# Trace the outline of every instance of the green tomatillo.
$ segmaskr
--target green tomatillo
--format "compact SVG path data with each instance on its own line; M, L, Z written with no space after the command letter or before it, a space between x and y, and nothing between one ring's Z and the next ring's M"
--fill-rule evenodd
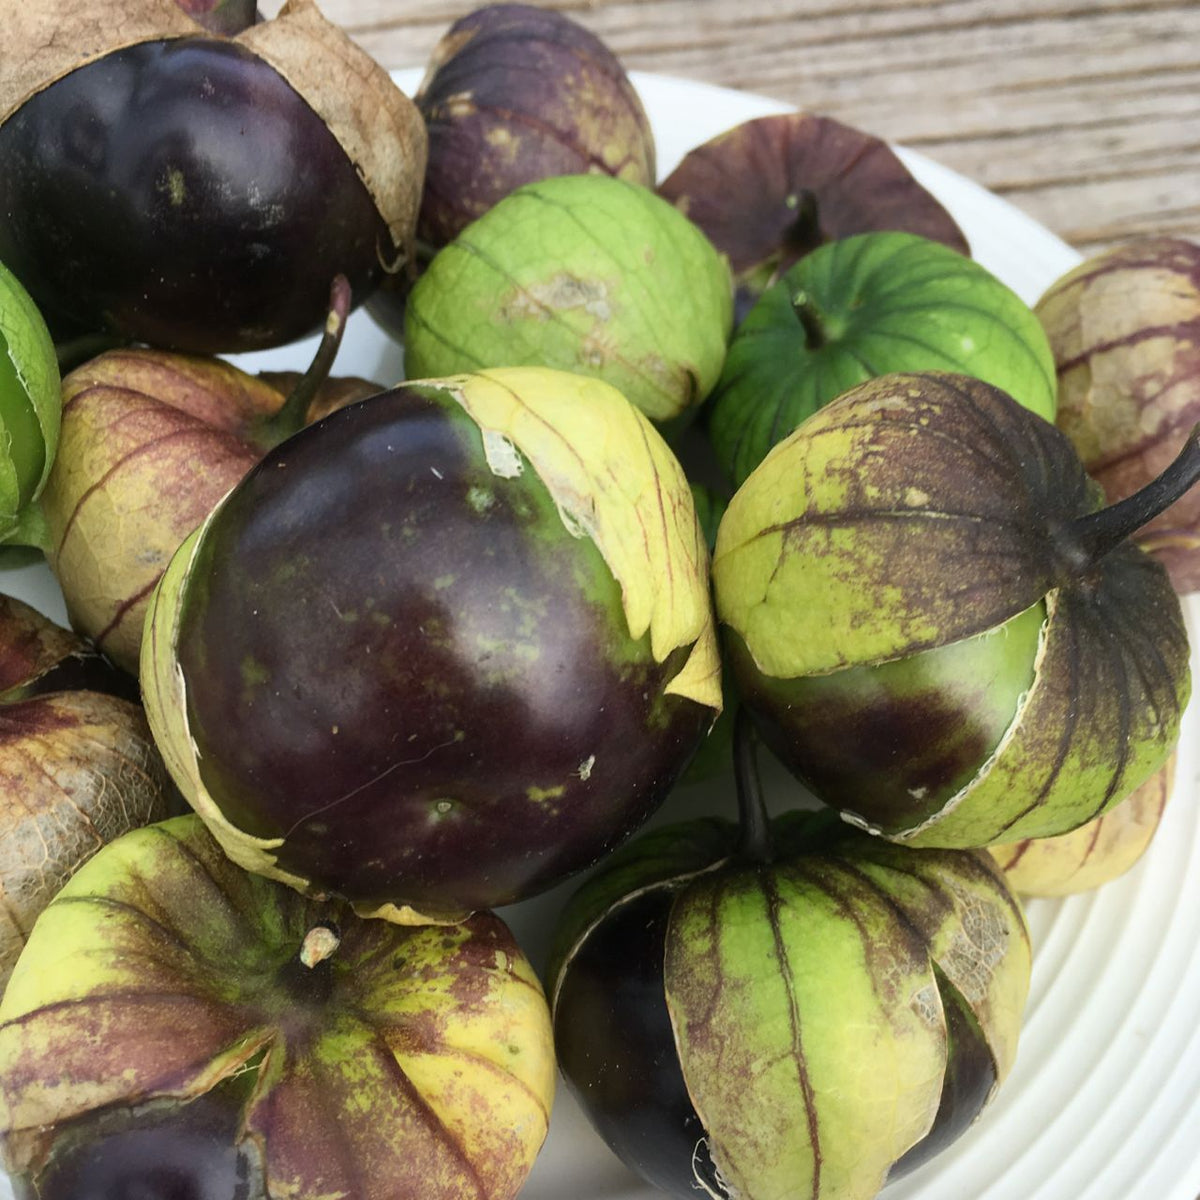
M767 823L745 723L739 722L736 757L742 825L715 818L661 828L618 850L575 895L562 914L548 976L559 1068L599 1133L618 1155L649 1182L684 1200L700 1194L743 1200L871 1200L883 1185L945 1148L975 1120L1013 1063L1030 975L1030 946L1021 909L989 856L977 851L908 849L868 836L825 812L789 812Z
M521 1187L545 1138L555 1081L548 1010L538 979L504 923L488 912L455 927L406 928L357 918L343 904L320 904L229 862L195 814L126 833L83 866L39 918L0 1003L0 1149L20 1200L77 1200L82 1196L236 1197L251 1200L352 1196L357 1200L510 1200Z
M1045 332L1031 309L1007 286L980 264L939 242L907 232L870 232L826 243L806 255L763 293L735 334L710 405L709 430L719 462L735 484L741 484L769 449L813 412L845 390L869 378L895 371L943 370L972 375L999 387L1047 420L1054 420L1056 388L1054 360Z
M408 298L405 323L406 372L411 379L487 368L531 365L555 367L606 380L658 424L689 415L717 382L732 324L732 285L727 264L696 226L647 188L602 173L552 177L516 189L470 225L436 255Z
M735 683L772 749L821 798L872 831L917 845L974 846L1066 833L1117 804L1163 763L1176 739L1190 687L1187 638L1179 601L1164 570L1125 538L1200 477L1200 449L1195 432L1174 465L1144 491L1107 510L1066 436L998 389L965 375L890 374L857 386L817 412L772 451L735 494L721 523L713 563L715 595Z

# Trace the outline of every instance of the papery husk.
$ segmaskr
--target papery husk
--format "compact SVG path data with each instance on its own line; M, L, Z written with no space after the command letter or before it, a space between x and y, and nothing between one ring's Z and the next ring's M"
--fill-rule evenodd
M0 993L39 915L78 868L107 843L131 829L168 816L171 786L139 706L127 698L64 683L60 691L49 679L57 668L86 675L79 664L95 654L85 642L12 597L0 597L0 685L5 695L0 722Z
M965 786L928 804L928 789L909 790L901 817L885 812L879 788L838 804L851 822L913 846L975 846L1062 834L1110 809L1161 766L1174 745L1191 688L1187 635L1178 598L1163 569L1131 543L1120 544L1089 564L1069 559L1070 530L1099 508L1097 493L1066 436L998 390L969 377L930 372L884 376L855 387L821 409L769 453L730 502L718 534L712 573L719 618L745 643L761 676L783 681L832 674L846 667L876 666L1001 629L1017 614L1044 600L1047 614L1029 686L1001 740L975 758L976 774ZM789 767L805 779L810 766L793 759Z
M93 639L112 660L132 674L137 674L142 627L149 595L181 541L252 466L273 439L257 438L303 377L300 372L245 373L224 360L144 348L126 348L105 352L70 373L63 382L64 419L61 449L42 498L46 558L62 589L73 628ZM371 381L352 377L326 379L316 390L305 416L305 424L382 389Z
M1122 244L1090 258L1057 280L1038 301L1035 311L1047 332L1057 365L1059 406L1056 424L1071 439L1090 475L1102 486L1110 503L1132 494L1162 472L1180 450L1200 415L1200 246L1176 237L1145 237ZM1200 489L1191 490L1135 534L1137 543L1164 563L1181 595L1200 590Z
M129 830L166 817L169 784L139 707L125 699L84 691L50 696L29 702L30 727L18 739L5 737L0 756L0 786L5 800L0 806L0 985L2 989L40 913L77 869L103 846Z
M206 31L171 0L125 0L118 6L106 6L83 0L32 0L28 3L0 4L0 44L4 49L4 70L0 74L0 124L7 120L28 99L76 69L134 44L192 36L207 36Z
M985 855L959 851L916 852L856 833L829 817L793 811L772 822L770 863L726 857L738 839L734 825L714 817L662 827L617 849L569 900L559 916L547 971L553 1008L561 1022L564 979L595 930L620 908L661 888L669 906L663 954L664 996L684 1083L703 1130L708 1153L730 1197L824 1197L859 1200L877 1195L894 1164L927 1136L939 1116L951 1050L946 1003L955 992L978 1024L979 1050L990 1059L990 1100L1013 1066L1029 984L1032 954L1024 914L996 867ZM697 1175L697 1194L718 1195Z
M940 988L954 987L970 1008L993 1060L993 1095L1014 1062L1030 976L1031 952L1023 914L996 871L983 857L955 851L912 856L873 838L846 854L780 856L769 870L757 867L698 876L673 904L666 939L664 990L685 1081L706 1135L711 1158L730 1196L755 1198L805 1196L863 1200L876 1196L894 1163L930 1133L939 1112L948 1052L947 1019Z
M388 73L336 26L325 20L313 0L289 0L275 19L252 27L235 39L272 66L317 112L353 163L390 231L395 245L405 256L412 242L423 184L427 153L427 137L424 122L415 106L392 81ZM384 263L395 270L399 263Z
M1095 889L1125 874L1141 859L1156 835L1173 787L1176 757L1174 752L1164 766L1113 808L1079 828L1056 837L1033 838L989 848L1013 889L1024 896L1063 896Z
M286 80L325 123L354 166L386 224L402 260L412 242L425 170L427 140L424 123L417 109L378 64L335 25L325 19L313 0L289 0L276 18L254 25L231 40L247 47ZM75 70L115 52L137 44L189 37L215 38L171 0L126 0L115 8L80 0L0 4L0 46L4 46L5 68L0 75L0 125L31 97Z
M41 501L47 529L46 557L63 590L72 626L95 641L120 666L136 675L144 614L149 594L179 543L258 459L259 451L245 438L255 420L264 420L278 409L283 397L274 388L220 361L143 349L127 349L103 354L70 374L63 383L64 415L59 453Z
M505 924L488 912L452 929L407 928L357 920L342 907L318 905L240 870L227 861L193 815L136 830L93 858L43 914L0 1005L0 1148L20 1195L47 1194L60 1144L69 1151L72 1131L107 1116L136 1127L139 1105L178 1106L224 1089L238 1116L236 1138L261 1168L263 1184L238 1194L314 1200L388 1200L417 1194L429 1200L512 1200L522 1185L547 1132L555 1082L549 1015L537 976ZM334 931L324 998L289 970L320 967L304 957L306 942L322 928Z

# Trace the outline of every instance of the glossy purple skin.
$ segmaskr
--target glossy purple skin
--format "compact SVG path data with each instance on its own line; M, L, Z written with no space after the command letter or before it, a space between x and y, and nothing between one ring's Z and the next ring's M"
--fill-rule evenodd
M29 99L0 128L0 256L57 326L101 330L157 346L198 353L235 352L282 344L310 332L324 322L331 280L338 272L348 276L356 303L372 292L393 255L387 227L347 156L323 122L279 74L236 42L198 37L134 45L79 68Z
M257 1160L236 1145L238 1109L220 1093L208 1093L187 1105L98 1113L58 1129L58 1143L48 1166L35 1180L19 1178L14 1183L15 1200L267 1200Z
M685 1200L699 1195L693 1178L693 1158L706 1133L689 1096L678 1057L664 991L663 972L664 946L674 889L660 885L612 909L585 940L564 975L555 1003L555 1047L561 1071L599 1134L618 1157L653 1186Z
M283 837L278 863L324 889L364 904L408 903L426 913L447 914L512 902L544 889L598 859L649 817L683 770L712 718L711 709L662 691L679 669L688 647L656 664L645 639L628 635L617 585L590 539L572 537L533 470L510 480L491 474L477 427L446 394L417 386L398 389L336 413L275 449L238 487L205 533L186 594L177 645L204 782L229 820L254 836Z

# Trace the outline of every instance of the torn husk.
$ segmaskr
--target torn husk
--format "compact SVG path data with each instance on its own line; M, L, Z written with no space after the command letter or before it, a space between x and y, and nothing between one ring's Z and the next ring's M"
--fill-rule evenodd
M388 226L397 250L406 255L413 238L425 172L427 145L425 126L417 108L373 59L338 28L323 17L313 0L289 0L275 19L252 27L236 38L276 70L319 115L349 157ZM397 269L397 263L384 263L389 270Z
M286 80L323 121L353 164L389 229L394 245L384 257L403 260L413 239L425 169L427 139L421 114L383 68L335 25L324 18L313 0L289 0L276 18L254 25L231 40L245 46ZM4 71L0 73L0 124L34 95L86 64L136 44L188 37L215 38L171 0L125 0L118 9L95 5L94 0L36 0L21 4L0 3L0 44L4 49ZM398 269L397 261L384 261L389 270Z
M171 0L125 0L118 6L97 5L93 0L31 0L25 3L0 3L0 45L3 49L4 70L0 72L0 124L6 120L31 97L78 68L121 49L144 42L207 34L203 28Z

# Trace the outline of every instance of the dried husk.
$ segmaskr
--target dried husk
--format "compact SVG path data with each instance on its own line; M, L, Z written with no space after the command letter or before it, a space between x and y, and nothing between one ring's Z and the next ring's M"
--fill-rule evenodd
M751 300L818 245L859 233L886 230L908 231L941 243L964 255L971 253L965 235L937 198L918 182L892 148L880 138L825 116L804 112L769 115L746 121L692 149L658 188L660 194L696 223L728 259L744 303Z
M221 360L140 348L107 351L69 374L63 382L63 417L60 450L42 498L48 561L63 590L71 623L125 670L137 674L142 627L150 593L178 546L257 460L268 443L259 444L253 435L278 411L301 376L290 372L254 377ZM308 422L380 389L368 380L326 379L307 410Z
M147 41L206 35L206 30L170 0L127 0L119 6L99 5L82 0L33 0L29 3L0 4L0 46L4 47L4 70L0 74L0 124L32 96L78 68L118 50Z
M406 256L413 239L427 159L427 134L420 112L371 57L322 16L313 0L289 0L276 19L252 27L236 38L274 68L322 118L356 168L390 230L396 247Z
M1110 503L1127 496L1158 475L1175 456L1200 417L1200 246L1175 237L1138 238L1090 258L1052 284L1034 309L1047 331L1057 366L1059 405L1056 423L1072 441L1090 475L1101 484ZM1193 489L1136 534L1137 542L1166 566L1177 590L1183 594L1200 590L1200 489Z
M0 684L4 689L0 717L0 986L2 990L39 914L76 870L100 848L128 830L167 816L169 783L139 706L127 698L79 687L56 688L48 672L82 673L95 656L86 643L12 597L0 597Z

